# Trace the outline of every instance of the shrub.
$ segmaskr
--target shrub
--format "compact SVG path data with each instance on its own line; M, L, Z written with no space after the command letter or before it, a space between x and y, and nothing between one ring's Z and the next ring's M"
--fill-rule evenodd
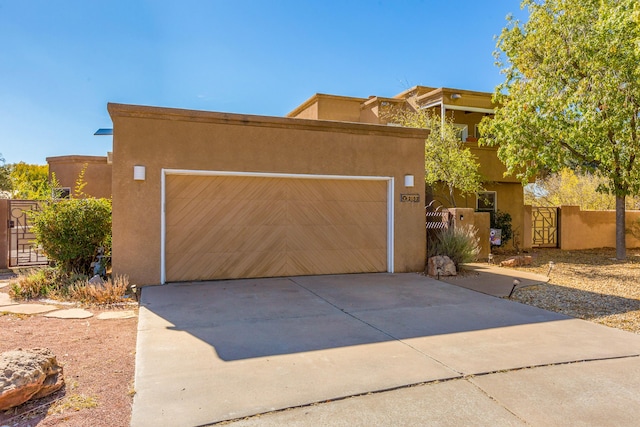
M77 281L68 287L67 292L69 299L87 304L95 304L99 305L112 304L122 301L129 287L128 277L124 276L116 276L109 279L101 285L90 284L87 280Z
M126 276L116 276L99 285L90 284L87 277L73 273L65 275L53 268L36 269L20 276L12 282L9 293L12 298L16 300L32 299L42 297L75 301L86 304L94 304L98 305L111 304L123 301L127 293L131 290Z
M480 251L480 248L476 234L476 229L471 225L462 227L450 227L438 234L429 247L429 256L444 255L449 257L454 263L457 269L461 263L462 264L475 261Z
M16 280L11 282L11 286L9 294L13 300L20 300L31 299L41 297L48 297L53 292L59 290L59 275L57 269L47 268L33 270L19 276Z
M491 212L490 219L491 223L490 224L491 228L497 229L501 229L501 245L499 246L504 246L513 237L512 224L512 219L509 213L498 210L494 212Z
M91 275L91 264L99 247L105 247L105 253L110 252L111 232L111 201L107 199L90 199L67 199L49 202L43 205L41 211L32 213L33 221L33 231L36 237L36 243L41 245L48 258L65 273L73 272Z

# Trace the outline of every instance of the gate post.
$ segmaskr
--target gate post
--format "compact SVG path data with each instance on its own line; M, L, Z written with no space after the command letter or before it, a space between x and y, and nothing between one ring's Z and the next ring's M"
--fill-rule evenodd
M9 208L9 199L0 199L0 270L6 269L8 268L9 252L8 238L9 232L9 220L8 216Z

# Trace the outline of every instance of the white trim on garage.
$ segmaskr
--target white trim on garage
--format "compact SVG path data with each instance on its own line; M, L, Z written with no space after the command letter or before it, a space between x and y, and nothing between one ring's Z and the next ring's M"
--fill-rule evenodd
M251 177L280 178L306 179L349 180L387 181L387 272L394 273L394 177L376 176L361 176L327 175L301 174L248 172L226 171L189 170L177 169L163 169L161 175L161 235L160 274L161 284L166 284L166 256L165 252L166 244L166 175L212 176L228 176Z

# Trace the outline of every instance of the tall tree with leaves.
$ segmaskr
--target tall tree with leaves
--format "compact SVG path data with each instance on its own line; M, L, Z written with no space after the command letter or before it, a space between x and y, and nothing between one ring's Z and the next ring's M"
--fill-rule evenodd
M636 0L523 0L522 7L529 10L529 19L525 24L508 17L508 24L498 37L496 57L506 80L496 88L494 99L499 105L492 120L484 120L481 124L481 143L498 146L498 154L510 173L517 175L525 182L542 170L554 172L568 165L579 172L596 173L606 178L606 183L598 189L616 196L616 254L618 259L626 258L625 235L625 197L640 193L640 167L637 158L640 154L640 3Z
M13 164L9 165L11 178L13 185L14 198L32 200L44 200L51 197L51 187L48 174L48 165L43 165L27 164L23 162Z
M456 190L463 195L475 193L482 190L482 185L478 161L469 148L465 146L460 137L460 130L454 126L451 119L447 117L443 118L429 110L412 110L405 109L396 111L391 114L391 121L405 127L422 128L431 130L425 141L425 181L427 185L434 186L441 183L445 184L448 190L447 201L452 207L456 207L455 194Z
M10 175L10 171L9 166L5 164L5 160L0 153L0 192L6 192L10 193L12 191L13 187Z

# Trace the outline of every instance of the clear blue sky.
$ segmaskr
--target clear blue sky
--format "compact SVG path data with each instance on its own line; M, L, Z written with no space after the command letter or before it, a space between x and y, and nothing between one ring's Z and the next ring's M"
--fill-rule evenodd
M110 102L278 116L283 116L316 92L362 97L371 95L392 96L414 85L448 87L491 92L502 78L493 62L494 38L505 25L508 12L525 18L517 0L412 0L335 0L316 1L294 0L201 0L0 0L0 151L7 162L45 163L45 157L70 154L105 155L111 148L112 138L93 136L95 129L113 126L105 106Z

